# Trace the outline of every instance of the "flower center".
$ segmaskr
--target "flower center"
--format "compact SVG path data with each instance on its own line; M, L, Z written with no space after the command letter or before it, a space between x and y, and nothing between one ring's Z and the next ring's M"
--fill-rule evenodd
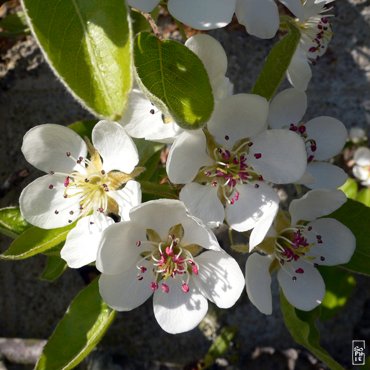
M136 168L130 175L119 171L111 171L107 174L103 168L103 163L99 154L91 143L87 142L91 159L81 157L77 158L73 157L70 152L65 152L67 157L79 165L79 169L69 173L63 173L51 171L51 175L55 174L65 176L64 185L64 198L75 198L80 210L80 218L94 212L119 214L118 204L109 193L122 188L125 183L139 174L143 168ZM60 214L61 209L53 210L56 215ZM56 187L52 184L47 187L51 190ZM67 221L72 224L72 219ZM69 213L73 216L73 210Z
M324 261L326 257L319 255L316 256L310 253L323 243L322 236L318 234L315 234L316 241L309 243L306 236L308 232L313 232L312 227L305 225L295 225L295 226L284 228L275 239L274 251L273 253L280 266L290 272L293 280L297 280L296 274L304 274L304 268L298 268L291 273L289 263L303 259L307 262L317 265L314 261L319 257L320 261Z
M254 144L247 139L245 139L235 145L231 151L220 146L216 146L212 148L209 144L207 150L214 161L213 165L202 167L195 180L196 181L202 183L210 184L211 186L218 187L218 193L219 197L223 203L234 204L239 198L239 193L236 188L237 184L242 184L257 181L262 181L263 177L254 170L253 167L247 164L247 156L249 153L249 148ZM257 160L262 157L262 153L253 154ZM256 184L254 185L257 187L260 185Z
M171 278L181 282L181 289L183 293L188 293L190 289L189 284L189 280L192 275L198 275L199 271L199 266L194 260L193 255L199 253L201 247L197 245L182 245L181 241L183 234L183 226L180 224L172 227L169 231L166 240L162 241L158 234L153 230L147 230L147 241L136 241L136 247L141 247L149 244L149 250L141 253L142 259L138 262L137 267L139 271L137 278L140 281L144 279L144 274L148 271L147 267L143 266L144 260L152 265L152 272L154 277L150 284L150 288L154 291L160 288L165 293L170 293L170 288L167 282Z

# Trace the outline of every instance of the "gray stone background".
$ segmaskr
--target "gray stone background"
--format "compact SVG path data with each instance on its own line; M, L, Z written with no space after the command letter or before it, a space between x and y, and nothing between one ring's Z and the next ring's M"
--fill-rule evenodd
M190 369L192 364L204 356L211 343L211 337L220 325L235 325L240 329L231 352L237 355L235 364L220 360L213 368L244 369L325 369L320 363L294 343L285 329L278 306L276 283L274 287L275 307L273 315L267 317L259 313L249 302L245 293L234 308L224 312L212 308L201 329L175 336L164 333L156 323L152 313L151 301L132 312L120 314L97 350L81 365L81 369L181 369L186 365ZM15 205L22 188L39 175L23 158L20 150L23 134L34 125L50 122L68 124L79 119L88 118L89 114L74 101L45 63L37 46L31 37L22 39L0 55L0 207ZM327 53L313 69L313 79L308 89L309 107L305 118L309 119L319 115L330 115L343 121L347 127L360 126L368 131L370 119L370 0L336 0L335 5L335 18L332 22L335 35ZM46 339L64 313L70 301L85 284L79 271L69 270L56 282L50 284L37 279L46 261L42 255L25 261L15 262L0 261L0 337ZM370 347L370 281L360 277L355 292L346 308L338 316L322 324L322 342L334 358L341 362L347 369L351 368L351 339L365 339ZM211 32L223 45L229 57L228 75L234 84L236 92L249 92L273 41L262 41L249 36L241 30L221 30ZM3 351L0 339L0 352L4 357L2 363L0 358L0 369L26 369L31 367L12 364L12 356ZM11 239L1 236L0 250L5 250ZM244 264L245 256L239 260ZM218 322L213 319L216 314Z

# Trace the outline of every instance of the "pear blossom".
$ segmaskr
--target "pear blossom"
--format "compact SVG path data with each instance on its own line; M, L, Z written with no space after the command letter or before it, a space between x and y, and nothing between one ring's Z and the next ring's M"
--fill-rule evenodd
M224 27L231 22L234 12L240 23L245 26L248 33L257 37L265 39L274 37L279 27L279 14L277 5L274 0L176 0L168 0L167 6L170 13L177 19L193 28L201 30L206 30ZM128 0L128 4L143 11L148 12L152 10L159 4L159 0ZM294 13L302 6L300 0L278 0Z
M23 140L22 151L27 161L35 167L47 174L35 180L24 189L20 196L20 209L23 216L30 223L41 228L48 229L62 227L81 219L77 226L77 230L92 222L102 227L110 221L103 217L111 213L124 215L128 213L127 206L137 204L139 195L139 185L131 180L143 170L136 166L139 160L136 146L119 123L106 121L100 121L95 126L92 132L92 143L85 141L76 133L69 128L54 124L47 124L36 126L26 133ZM128 188L124 188L127 182ZM87 216L87 220L81 220Z
M335 0L303 0L301 6L297 6L295 10L290 9L296 17L295 22L301 33L301 38L287 71L287 77L292 86L302 91L305 91L312 76L310 64L315 64L319 57L321 57L326 51L333 34L329 21L331 14L326 14L330 10L325 6Z
M299 134L305 142L308 162L307 169L304 176L296 182L302 184L312 189L324 188L333 189L337 188L343 184L347 179L347 175L343 169L328 162L329 159L340 153L346 142L347 138L347 130L342 122L334 118L327 116L320 116L312 119L306 122L302 122L302 118L306 112L307 104L307 98L306 93L293 88L289 88L278 93L271 101L268 122L270 127L275 129L279 128L288 129Z
M362 185L366 186L370 186L370 149L366 147L360 147L355 151L354 156L354 160L355 164L352 170L355 177L360 180Z
M349 262L354 252L356 243L355 238L351 231L337 220L330 218L318 218L329 214L338 208L346 202L346 196L339 190L311 190L303 198L292 201L289 208L290 218L280 213L269 231L268 236L259 246L254 243L249 246L251 251L254 247L257 252L250 255L246 263L245 275L246 281L246 289L250 300L263 314L272 314L271 277L271 272L277 270L277 279L287 300L298 309L308 311L313 309L322 302L325 292L325 282L316 267L320 265L332 266Z
M162 329L173 334L189 331L199 324L206 314L209 300L221 308L229 308L237 301L244 287L244 277L237 262L221 249L213 233L196 218L190 215L182 202L176 200L160 199L142 204L132 209L129 215L130 220L111 225L104 231L97 259L97 267L102 273L99 282L100 295L107 304L118 311L129 311L141 305L153 294L154 315Z
M167 162L167 173L171 182L177 184L185 184L180 193L180 198L188 208L190 212L211 226L215 226L225 219L234 230L243 231L253 230L262 241L278 209L279 197L268 183L282 184L298 181L306 170L306 153L304 143L296 133L281 129L267 130L268 103L263 97L251 94L237 94L225 99L217 105L205 131L199 130L182 133L175 141L170 150Z
M173 118L156 107L145 95L141 90L136 87L129 94L128 104L126 112L121 121L121 123L132 137L161 142L170 143L184 130L177 125ZM212 88L215 101L221 100L225 97L231 95L233 91L233 85L225 75L227 68L227 56L222 46L217 40L210 36L205 34L198 34L190 38L186 41L185 45L199 57L203 63L207 71Z
M367 136L365 130L359 127L352 127L349 131L349 138L353 143L357 144L363 142L367 140Z

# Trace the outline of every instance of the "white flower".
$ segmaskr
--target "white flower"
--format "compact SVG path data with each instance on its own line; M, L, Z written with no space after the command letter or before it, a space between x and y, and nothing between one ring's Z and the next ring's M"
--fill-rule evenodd
M170 116L166 115L149 101L145 95L137 88L133 88L129 96L127 109L121 123L132 137L155 141L165 142L170 143L183 131ZM215 101L219 101L225 97L231 95L233 91L233 86L227 77L225 77L227 66L227 57L223 48L219 42L211 36L204 34L198 34L188 39L184 45L190 49L201 59L207 71L212 88Z
M355 151L354 156L354 160L355 164L353 168L353 172L354 176L360 180L361 180L361 184L365 186L370 186L370 149L366 147L360 147Z
M281 215L276 220L273 227L269 231L269 237L255 249L265 254L252 253L247 260L245 273L247 294L252 303L263 313L272 314L271 280L270 271L277 270L277 278L285 296L291 304L301 310L307 311L311 310L321 303L325 293L325 284L320 274L316 268L317 264L330 266L347 263L354 253L356 241L354 236L348 228L333 218L318 218L329 214L338 208L346 202L346 196L340 190L312 190L300 199L292 201L289 208L290 220ZM251 249L256 245L250 245Z
M306 111L307 105L307 97L305 93L293 88L282 91L274 97L270 104L270 111L268 120L270 127L288 129L300 134L306 145L308 163L306 172L302 178L297 182L313 189L323 188L334 189L342 185L347 180L347 174L339 167L327 162L330 158L340 153L346 142L347 136L347 131L342 122L334 118L326 116L320 116L310 120L305 123L301 121Z
M280 184L297 181L304 173L306 166L306 155L304 143L299 136L286 130L265 130L268 112L268 103L263 97L251 94L237 94L225 99L216 105L214 112L209 122L207 137L202 130L182 133L175 141L170 151L167 162L167 171L170 181L176 184L186 184L180 192L180 198L192 213L211 226L223 222L225 217L230 226L237 231L245 231L255 228L254 232L263 237L270 226L278 209L279 199L276 192L265 182Z
M138 186L132 183L128 189L123 188L124 184L133 179L142 170L136 167L139 158L136 147L132 140L118 123L106 121L101 121L95 125L92 134L92 144L84 141L81 137L69 128L53 124L48 124L37 126L28 131L24 137L22 151L27 161L40 170L48 174L35 180L22 191L20 198L20 209L24 218L33 225L47 229L62 227L72 223L81 217L89 216L91 222L102 222L99 214L107 215L111 213L125 215L125 206L137 203L138 191Z
M357 144L359 143L367 140L367 136L365 130L359 127L352 127L349 131L349 138L353 143Z
M131 210L130 221L117 223L104 230L101 246L98 253L97 267L102 273L99 282L100 292L105 302L113 308L120 311L129 311L141 305L154 293L153 300L154 314L160 326L169 333L179 333L191 330L200 323L207 312L208 305L207 298L221 308L229 308L237 301L244 287L244 277L236 261L221 249L213 233L187 212L181 201L162 199L147 202Z
M230 23L235 12L239 22L246 27L247 32L260 38L273 38L279 27L279 14L277 5L274 0L173 0L169 0L167 5L170 13L176 18L182 22L196 29L205 30L219 28L223 27ZM158 4L160 0L128 0L128 4L143 11L152 11ZM297 13L302 6L300 0L278 0L294 13Z
M287 76L290 83L298 90L305 91L312 76L312 72L309 63L315 64L318 58L322 56L326 51L329 43L332 37L332 30L328 19L333 15L322 14L329 10L325 6L335 0L304 0L302 6L297 6L295 10L290 9L295 16L297 17L295 21L301 32L301 39L287 71Z

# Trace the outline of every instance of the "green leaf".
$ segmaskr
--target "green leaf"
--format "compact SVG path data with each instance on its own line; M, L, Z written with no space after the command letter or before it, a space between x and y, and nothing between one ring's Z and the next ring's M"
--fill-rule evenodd
M363 188L357 195L357 196L356 200L361 203L368 207L370 207L370 188Z
M329 319L335 316L341 308L345 306L356 285L356 281L354 275L342 269L332 266L320 266L319 270L324 279L326 288L326 293L321 306L321 313L320 317L323 321Z
M75 223L65 227L47 230L35 227L32 227L23 232L19 237L12 242L10 246L0 257L1 259L14 260L18 260L25 259L49 250L61 243L64 242L69 232L75 225Z
M157 151L159 152L154 153L152 157L146 162L145 167L145 171L136 179L140 182L141 181L151 181L153 182L157 180L157 179L152 178L159 173L158 168L160 162L161 152Z
M147 181L141 181L141 188L143 193L154 195L160 198L178 199L178 195L176 189L173 187L167 184L157 184Z
M288 24L289 30L288 34L282 38L279 42L277 42L271 50L252 90L252 93L257 94L269 100L272 98L283 80L286 72L290 64L291 60L300 40L300 32L293 24Z
M83 138L86 137L91 141L92 130L97 122L96 120L84 120L80 121L77 121L67 126L74 131Z
M40 274L40 279L52 282L59 278L64 272L66 270L67 266L66 262L59 256L48 256L46 265L41 275Z
M98 0L22 0L31 30L38 41L50 65L76 98L84 103L94 114L113 119L117 119L122 116L127 100L127 95L131 87L131 37L129 29L128 11L125 1L119 0L102 1Z
M229 349L234 338L237 332L236 328L230 327L224 327L221 331L220 335L216 337L213 343L209 349L202 362L202 369L205 369L213 365L217 359L225 355L225 354Z
M214 105L212 90L207 73L203 64L199 58L185 46L175 41L169 40L161 41L151 34L144 32L137 35L134 44L134 61L139 82L143 90L148 96L162 111L167 112L171 115L178 125L186 129L197 129L203 126L208 120L212 113Z
M344 184L340 187L338 188L341 190L346 194L347 198L356 200L358 189L358 185L356 180L352 178L349 177Z
M345 225L352 231L356 238L356 248L354 254L351 259L350 262L341 266L354 272L370 275L370 235L369 230L370 208L356 201L349 199L342 207L330 215L328 216L336 219Z
M65 315L59 323L45 346L42 354L36 365L35 370L67 370L72 369L78 365L94 348L102 338L113 321L115 315L115 311L108 307L102 300L99 293L97 278L92 283L81 291L72 302Z
M32 226L26 222L22 216L18 207L7 207L0 209L0 233L1 233L14 239L26 230Z
M159 143L150 141L143 139L135 139L137 138L133 139L133 140L138 150L139 157L140 159L139 166L145 166L148 160L156 153L162 150L165 146L164 144Z
M9 14L4 18L0 20L0 27L2 30L0 33L0 37L8 37L21 35L28 34L29 30L25 16L23 12L19 11L19 12Z
M326 350L321 347L320 342L320 335L318 330L314 324L320 313L320 309L318 308L312 311L306 312L295 309L286 299L283 293L280 291L280 305L286 327L296 342L311 351L313 355L326 364L332 370L345 370L339 363L334 360Z

